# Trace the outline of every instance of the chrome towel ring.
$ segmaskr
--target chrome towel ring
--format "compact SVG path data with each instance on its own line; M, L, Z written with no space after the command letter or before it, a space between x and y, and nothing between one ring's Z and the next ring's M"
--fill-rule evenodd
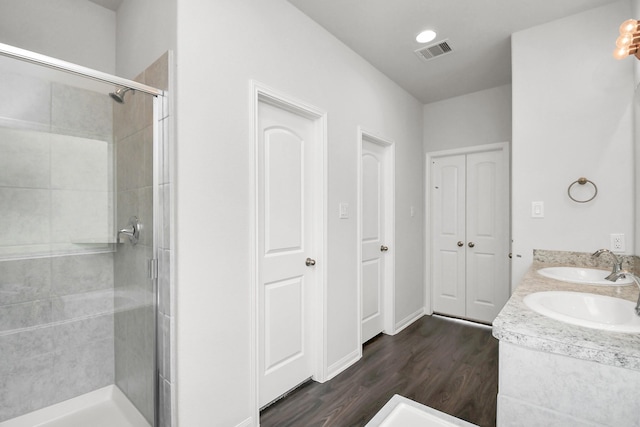
M575 202L580 203L586 203L592 200L596 197L598 193L598 189L595 183L588 179L584 177L580 177L580 178L569 185L568 190L568 194L569 198ZM572 189L575 184L584 185L586 184L589 183L593 186L594 190L594 193L592 197L588 199L584 200L579 200L573 197L571 193Z

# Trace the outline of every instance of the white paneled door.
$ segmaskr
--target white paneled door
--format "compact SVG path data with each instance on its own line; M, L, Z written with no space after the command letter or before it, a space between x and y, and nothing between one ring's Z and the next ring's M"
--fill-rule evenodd
M311 295L316 285L315 249L313 227L313 178L313 145L319 143L314 121L284 108L260 101L258 107L258 256L259 376L259 405L264 406L312 376L313 372L312 341L311 337L312 307Z
M466 197L465 193L466 155L457 155L433 159L431 167L432 175L431 201L432 215L432 266L433 308L435 312L445 313L461 317L465 316L466 298L466 258L465 237L466 215Z
M478 152L431 157L431 211L433 311L436 312L488 323L492 322L509 298L509 217L508 157L505 153L506 148L496 148Z
M467 201L466 220L466 254L467 272L466 285L467 289L466 314L468 318L491 323L510 297L509 284L509 185L508 166L502 149L469 154L467 156L466 191Z
M364 139L362 145L361 173L362 227L361 233L362 239L362 259L361 270L362 292L361 310L362 316L362 343L367 341L383 331L384 325L384 297L386 270L386 258L388 249L386 207L390 197L386 193L388 186L385 181L388 177L387 164L388 148Z

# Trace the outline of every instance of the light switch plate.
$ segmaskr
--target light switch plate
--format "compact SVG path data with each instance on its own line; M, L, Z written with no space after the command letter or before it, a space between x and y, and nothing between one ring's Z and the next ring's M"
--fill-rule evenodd
M348 219L349 217L349 207L348 203L340 203L339 206L339 218L342 219Z
M534 218L544 218L544 202L542 201L534 201L533 203L532 201L531 213L531 217Z

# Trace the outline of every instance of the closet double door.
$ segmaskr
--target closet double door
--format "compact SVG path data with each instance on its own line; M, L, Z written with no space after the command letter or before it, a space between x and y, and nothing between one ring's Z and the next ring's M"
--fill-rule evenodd
M431 256L432 307L434 312L486 323L491 323L509 298L509 184L508 155L503 145L495 149L453 155L431 156L430 160L431 178L430 182L431 234L432 239Z

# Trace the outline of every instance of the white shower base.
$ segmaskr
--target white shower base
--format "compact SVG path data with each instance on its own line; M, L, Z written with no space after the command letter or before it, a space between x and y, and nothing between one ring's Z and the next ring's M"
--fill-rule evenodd
M48 407L0 423L0 427L135 427L150 427L150 425L134 406L114 384Z
M396 394L390 399L376 415L365 427L478 427L478 426L457 418Z

